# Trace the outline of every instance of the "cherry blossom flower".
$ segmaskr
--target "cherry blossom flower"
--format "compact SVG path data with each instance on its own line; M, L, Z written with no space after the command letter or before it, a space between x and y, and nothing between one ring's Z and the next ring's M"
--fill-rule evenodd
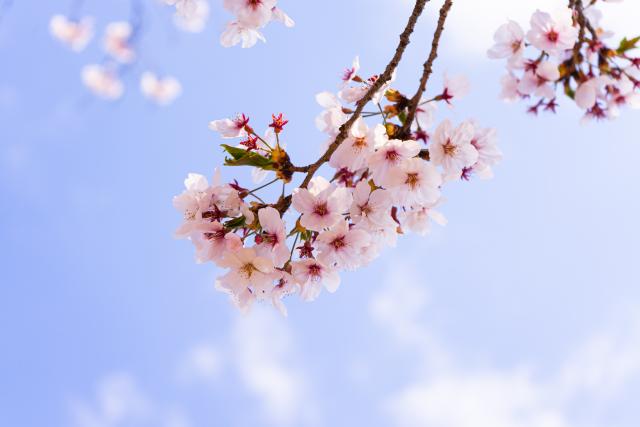
M494 36L495 45L487 52L489 58L496 59L509 58L522 55L524 48L524 43L525 35L523 30L517 22L513 21L509 21L509 22L499 27Z
M333 184L329 183L325 178L319 176L313 178L309 185L309 189L303 188L298 188L294 190L292 200L292 205L301 215L300 223L306 228L313 231L322 231L323 229L331 227L342 220L342 214L348 210L352 200L352 196L346 188L338 188Z
M615 117L619 116L621 107L626 106L635 109L640 108L640 93L636 92L636 84L624 73L618 80L607 86L607 88L610 93L610 101L608 104L608 108L610 117Z
M534 95L544 98L551 99L555 97L555 90L552 84L560 78L560 74L557 63L550 61L541 61L533 70L526 72L524 76L518 85L518 92L519 92L525 95Z
M527 40L535 47L550 54L559 54L565 50L572 49L578 37L578 29L573 26L570 10L566 9L561 12L559 11L553 16L548 13L538 10L532 15L530 23L531 28L527 35Z
M227 251L234 251L242 248L242 242L239 236L226 230L224 226L217 221L204 221L196 222L189 230L189 238L195 246L196 251L195 255L197 263L202 263L210 261L217 262L222 258Z
M254 46L258 40L266 43L266 40L260 31L254 28L245 26L238 22L232 22L227 25L225 30L221 35L220 40L222 47L231 47L241 43L241 48L249 48Z
M74 51L79 52L85 49L85 48L93 36L93 18L89 17L85 17L78 21L71 20L64 16L59 14L52 17L50 23L50 31L53 36L62 42Z
M431 220L442 226L446 225L447 221L443 214L434 209L432 209L440 203L440 199L434 203L418 205L401 213L401 221L403 225L413 232L423 236L429 233L431 229Z
M460 177L464 168L470 167L478 160L479 154L471 142L475 132L473 125L468 122L464 122L455 129L449 120L445 120L436 129L430 145L429 151L431 160L435 165L442 166L444 170L444 176L446 180L456 179Z
M379 189L373 190L368 182L360 181L356 186L353 193L353 202L349 211L351 219L355 225L368 230L373 230L389 227L393 222L391 215L391 210L392 202L390 192L384 189Z
M434 115L437 108L436 104L432 102L421 101L421 105L416 109L416 113L414 123L415 128L425 129L431 127L434 121Z
M369 244L371 239L368 233L362 229L355 228L350 229L348 221L339 221L337 225L326 231L320 233L316 241L319 251L318 260L326 265L333 266L339 269L355 269L361 265L360 255L365 247Z
M146 72L141 75L140 87L143 94L150 99L160 105L167 105L173 102L180 94L182 90L180 82L173 77L169 76L162 78L157 77L154 73Z
M351 68L346 68L341 78L342 82L341 86L344 87L356 77L360 67L359 55L354 58Z
M388 140L384 126L379 124L371 129L368 128L364 120L358 119L351 128L350 135L336 150L331 157L329 163L333 168L340 169L345 168L351 171L356 171L364 167L369 156L374 151L374 147L381 145Z
M270 297L271 288L274 280L273 274L274 272L273 263L267 258L258 256L255 249L246 247L231 251L226 251L223 258L218 263L220 267L230 269L227 273L221 277L216 282L216 288L230 294L233 302L241 311L247 311L256 299L264 299Z
M331 293L336 292L340 284L340 277L336 270L328 267L319 261L314 259L304 259L292 263L292 274L296 281L301 287L300 295L303 300L308 301L312 301L316 299L320 293L323 286Z
M189 173L187 178L184 181L185 190L180 195L173 197L173 204L176 209L182 212L184 220L189 221L199 220L202 219L202 213L200 208L202 199L206 196L206 192L209 187L208 179L202 175L194 173ZM178 236L186 234L180 229L179 229Z
M276 7L275 6L272 10L272 19L281 23L287 27L287 28L291 28L295 26L295 21L283 11L280 9Z
M97 64L92 64L84 67L81 74L84 85L99 97L110 100L115 100L121 97L124 91L124 85L114 70Z
M516 101L521 98L522 94L518 91L518 87L520 83L520 79L518 79L513 73L508 73L502 77L501 82L501 88L500 98L508 102L512 102Z
M389 177L390 171L400 166L404 160L417 156L420 151L420 146L418 142L411 140L404 141L398 140L388 140L371 155L368 160L370 171L375 182L379 185L386 186L389 182Z
M403 161L399 167L392 170L388 180L391 193L395 203L401 206L410 206L435 202L440 196L439 186L442 184L442 177L431 162L426 162L422 159L418 158L411 158Z
M237 16L238 23L246 27L255 28L260 28L267 24L272 18L272 11L276 4L276 0L224 0L223 5L225 9Z
M466 95L469 91L469 81L464 75L460 75L451 77L445 74L443 84L443 90L439 98L445 101L449 104L451 103L450 101L455 98L457 99L461 98Z
M174 6L176 9L176 14L181 17L188 19L196 13L198 6L198 0L163 0L168 5Z
M282 315L286 317L288 313L282 299L288 296L300 292L301 288L292 275L285 271L279 270L275 270L274 277L276 283L271 292L271 300L272 304Z
M194 33L202 32L204 29L208 20L210 12L210 7L207 0L190 0L194 5L187 14L178 12L174 16L174 23L181 30Z
M497 145L497 141L496 130L492 128L486 128L484 129L474 125L475 133L470 143L478 151L478 158L475 164L471 167L472 171L478 175L482 179L489 179L493 177L492 167L498 164L502 159L502 153Z
M250 119L243 114L238 114L235 118L231 119L228 118L224 119L211 121L209 124L209 129L219 132L222 138L231 138L244 137L248 134L245 129Z
M333 136L337 135L339 127L349 118L343 111L343 106L335 95L329 92L323 92L316 95L316 102L325 109L315 120L316 126L319 130Z
M260 224L262 228L262 232L256 240L257 244L256 249L260 255L271 258L276 267L281 267L289 260L289 250L287 246L285 225L280 216L279 212L271 206L258 210L258 216Z
M584 82L577 87L574 97L576 104L581 108L586 110L592 108L597 101L598 97L605 86L611 82L611 79L606 77L594 77Z
M136 55L134 50L130 43L133 33L133 28L129 22L121 21L117 22L113 22L108 24L105 31L104 48L106 52L119 62L124 63L129 63L133 61Z

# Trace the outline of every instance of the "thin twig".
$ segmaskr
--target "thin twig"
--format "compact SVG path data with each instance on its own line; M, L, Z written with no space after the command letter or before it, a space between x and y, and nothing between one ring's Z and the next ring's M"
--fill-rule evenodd
M438 49L441 37L448 14L453 4L453 0L446 0L440 10L438 23L434 34L430 53L426 61L423 66L423 73L420 80L420 84L415 94L410 101L406 118L404 123L399 133L400 139L405 139L409 137L412 124L421 99L433 70L433 65L438 55Z
M416 0L416 4L404 30L400 36L400 40L393 57L386 67L384 71L376 81L371 86L363 98L356 103L356 108L349 120L340 127L340 132L324 154L314 163L307 166L307 173L300 187L306 188L316 172L324 163L328 162L331 156L340 145L348 136L349 131L353 125L360 116L366 105L372 98L382 87L386 83L390 80L393 73L399 64L406 48L410 42L410 36L414 30L416 22L423 11L428 0Z

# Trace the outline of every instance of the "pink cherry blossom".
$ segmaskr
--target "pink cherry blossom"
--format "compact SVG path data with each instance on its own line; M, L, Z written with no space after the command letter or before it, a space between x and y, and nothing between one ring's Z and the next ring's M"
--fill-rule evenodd
M319 130L335 137L339 131L339 127L348 120L348 115L343 112L343 106L335 95L329 92L323 92L316 95L316 102L325 109L315 120L316 126Z
M572 49L578 37L578 29L574 27L570 11L568 8L561 12L557 12L554 17L548 13L538 10L531 16L531 28L527 35L527 39L534 47L551 54L558 54L565 50Z
M368 160L370 170L375 183L379 185L386 186L389 182L389 174L395 168L399 167L404 160L417 156L420 151L420 146L417 141L409 140L405 141L397 140L388 140L371 155Z
M89 17L85 17L78 21L71 20L64 16L59 14L52 17L50 23L50 31L52 35L73 50L80 53L85 48L93 36L93 18Z
M290 255L286 240L286 233L285 224L281 218L279 212L272 207L267 207L259 210L258 213L259 222L262 228L262 232L259 236L260 243L256 245L256 249L261 256L271 258L276 267L282 267L288 260Z
M283 11L280 9L276 7L275 6L272 10L272 19L281 23L287 27L287 28L291 28L295 26L295 21Z
M445 120L436 129L429 148L430 158L435 165L441 166L444 170L445 179L449 180L459 178L464 168L471 167L478 159L479 153L471 143L475 131L473 125L468 122L464 122L455 129L449 120Z
M230 22L226 27L220 38L220 42L223 47L231 47L241 43L241 48L249 48L254 46L258 40L266 43L266 40L260 31L254 28L246 26L238 22Z
M133 28L129 22L121 21L119 22L113 22L108 24L105 31L104 46L105 51L117 61L123 63L129 63L133 61L136 55L132 45L129 43L133 35Z
M312 301L316 299L320 293L323 285L330 293L336 292L340 284L340 277L336 270L328 267L319 261L314 259L304 259L292 263L292 274L296 281L301 287L300 295L303 300L308 301Z
M223 225L216 221L202 221L195 224L189 231L189 237L196 249L196 262L202 263L210 261L217 262L224 256L225 252L239 250L242 246L242 242L239 236L226 230Z
M292 200L292 205L301 215L300 223L306 228L313 231L322 231L323 229L331 227L342 220L342 214L348 210L352 200L352 196L346 188L337 188L335 184L330 183L324 178L319 176L313 178L309 185L309 189L303 188L298 188L294 190Z
M509 21L509 22L499 27L494 36L495 45L488 51L489 58L496 59L509 58L522 55L524 48L524 43L525 35L523 30L517 22L513 21Z
M508 102L512 102L516 101L521 98L522 94L518 90L518 88L520 81L514 74L508 73L502 77L501 82L501 88L500 98Z
M287 310L282 300L286 297L300 292L301 288L300 284L298 284L293 276L285 271L279 270L275 270L274 277L275 284L271 292L271 300L272 304L283 316L287 317Z
M181 30L194 33L198 33L203 31L206 25L210 12L210 7L207 0L182 0L185 1L189 1L193 4L187 8L187 13L183 13L177 7L177 12L174 16L174 23Z
M224 0L223 5L225 9L237 16L238 23L247 28L260 28L267 24L272 18L272 10L276 4L276 0Z
M391 210L392 202L390 192L384 189L377 189L373 191L368 182L360 181L356 186L353 193L353 202L349 211L351 219L354 224L365 229L373 230L390 226L393 221L391 215Z
M354 59L351 67L346 69L343 74L341 78L342 82L342 87L344 87L356 77L358 72L360 68L360 65L359 56L356 56Z
M226 251L223 258L217 263L220 267L230 269L227 273L221 277L216 282L216 288L230 294L233 302L237 307L243 311L247 311L256 299L264 299L269 298L274 279L273 274L274 273L273 264L268 258L258 256L254 248L240 248L233 251Z
M97 64L92 64L84 67L81 74L82 80L85 86L98 96L108 100L115 100L121 97L124 92L124 85L114 70Z
M536 66L535 70L527 71L518 85L518 91L525 95L533 95L548 99L551 99L555 97L555 90L552 84L560 78L560 74L557 63L550 61L542 61Z
M379 124L371 129L368 128L364 120L358 119L351 128L350 135L336 150L331 157L329 163L333 168L340 169L345 168L351 171L356 171L364 167L369 156L374 150L375 146L382 145L387 139L385 127Z
M146 72L141 75L140 87L143 94L148 98L160 105L167 105L173 102L180 94L182 90L180 82L175 78L171 76L160 78L153 73L149 72Z
M350 229L348 221L340 221L329 230L320 233L316 241L319 251L318 260L325 265L333 266L339 269L354 269L361 265L360 255L365 247L369 244L371 239L368 233L361 229Z
M476 162L472 167L473 172L477 174L482 179L489 179L493 177L492 167L501 162L503 155L497 145L497 141L496 130L492 128L481 128L474 125L475 133L471 141L471 145L478 151L478 158Z
M245 128L250 119L243 114L238 114L234 119L224 119L211 121L209 124L209 129L219 132L222 138L232 138L245 137L247 134Z
M440 96L440 98L450 104L450 101L454 99L459 99L466 95L469 91L469 82L467 78L463 75L459 75L450 77L445 73L443 84L443 90Z
M431 162L426 162L422 159L418 158L412 158L403 160L400 166L392 170L389 177L388 184L390 190L395 204L402 206L411 206L415 205L435 202L440 196L440 192L439 187L442 183L442 177Z
M401 221L403 225L413 232L423 236L429 233L431 229L431 220L442 226L446 225L447 221L443 214L434 209L433 208L439 204L440 200L433 203L414 206L407 210L401 213Z

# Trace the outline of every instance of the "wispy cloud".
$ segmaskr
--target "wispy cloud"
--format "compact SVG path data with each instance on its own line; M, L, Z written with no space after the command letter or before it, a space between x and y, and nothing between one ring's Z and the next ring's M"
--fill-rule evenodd
M562 364L547 378L539 378L532 374L537 371L526 365L502 369L491 368L469 369L460 362L464 357L445 348L439 341L435 332L425 323L420 314L427 309L428 299L424 290L410 278L419 276L411 268L411 264L395 263L396 269L390 272L385 288L371 299L371 315L396 341L416 350L424 365L417 367L413 380L386 396L382 404L397 427L564 427L580 425L571 417L572 404L588 402L604 403L623 390L626 383L640 376L640 316L636 307L596 333L573 353L566 356L566 362ZM401 347L398 356L407 350Z
M72 399L70 405L72 423L73 427L120 427L133 426L140 427L144 426L163 427L190 427L190 423L182 412L175 408L167 409L154 403L141 388L134 376L129 373L123 372L107 375L98 382L94 398L88 400Z
M300 366L300 360L295 350L291 330L285 319L277 316L272 310L258 308L247 317L239 318L233 331L234 358L238 374L247 390L259 400L267 420L275 426L294 425L299 426L317 424L317 409L312 397L308 377Z

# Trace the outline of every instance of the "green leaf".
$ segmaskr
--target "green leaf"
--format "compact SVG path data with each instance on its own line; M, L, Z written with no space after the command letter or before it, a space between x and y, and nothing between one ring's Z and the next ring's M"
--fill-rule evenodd
M242 149L242 148L233 147L225 144L222 144L223 149L229 154L231 155L231 158L227 157L225 160L225 165L230 166L252 166L267 170L275 170L273 163L271 160L255 152Z
M398 114L398 117L401 123L404 125L407 117L406 118L406 113L407 112L403 111Z
M622 39L619 46L616 51L619 54L623 54L630 50L637 48L637 44L640 40L640 36L631 39L627 39L626 37Z
M228 221L224 223L224 227L232 229L239 228L244 226L246 222L246 218L244 216L240 216L240 217L235 218Z

